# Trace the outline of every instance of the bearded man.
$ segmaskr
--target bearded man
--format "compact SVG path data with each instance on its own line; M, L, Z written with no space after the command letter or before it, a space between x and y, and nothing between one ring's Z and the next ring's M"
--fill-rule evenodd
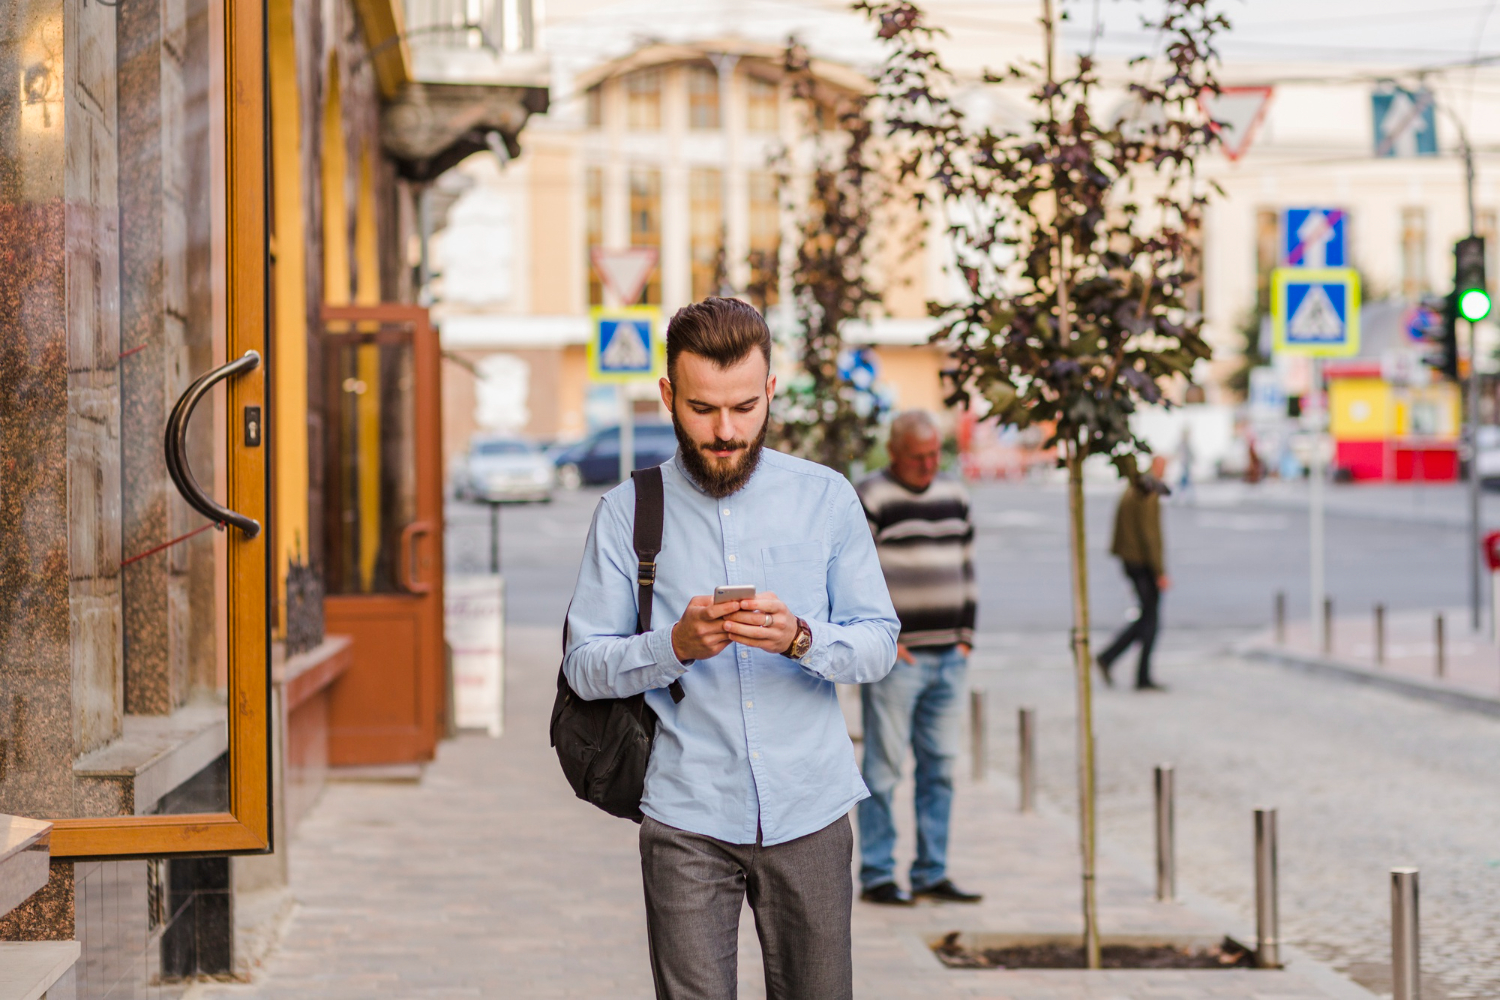
M640 847L652 970L658 999L729 1000L736 995L738 922L746 898L755 913L770 1000L851 998L852 833L847 813L867 795L836 697L835 684L875 682L892 669L899 627L859 498L843 475L764 447L775 378L770 374L771 336L759 312L739 300L713 297L677 311L667 329L667 374L660 396L672 415L680 449L662 468L665 504L663 548L657 559L651 630L636 635L637 563L632 544L635 483L627 481L601 498L589 535L568 619L567 681L582 699L621 698L643 692L659 722L644 786ZM713 604L715 586L753 583L755 598ZM680 702L666 691L675 680L682 685Z

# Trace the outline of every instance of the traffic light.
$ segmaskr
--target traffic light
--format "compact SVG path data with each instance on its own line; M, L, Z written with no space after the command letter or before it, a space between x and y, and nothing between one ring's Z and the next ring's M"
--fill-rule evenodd
M1458 376L1457 366L1456 309L1457 293L1446 296L1422 296L1410 330L1432 350L1423 356L1422 362L1449 379L1456 381Z
M1455 291L1457 312L1460 317L1472 323L1485 318L1491 310L1491 299L1486 281L1484 238L1476 236L1471 236L1457 242L1455 246Z

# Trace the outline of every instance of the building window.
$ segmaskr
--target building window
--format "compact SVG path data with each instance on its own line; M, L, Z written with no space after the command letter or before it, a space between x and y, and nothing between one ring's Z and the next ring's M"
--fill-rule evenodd
M1401 214L1401 294L1408 299L1414 299L1427 291L1429 286L1427 270L1427 221L1425 208L1403 208Z
M654 68L635 71L624 78L627 104L627 125L632 130L654 131L661 128L662 81L661 70Z
M710 168L699 168L691 170L690 179L691 272L691 292L694 302L718 293L722 263L723 230L722 193L723 176L721 170Z
M585 106L586 126L590 128L600 128L603 124L603 97L602 86L595 86L585 91Z
M753 132L779 132L778 89L775 83L752 76L747 78L747 129Z
M1477 212L1477 229L1476 234L1484 239L1486 272L1486 278L1492 297L1500 281L1500 275L1497 275L1497 253L1500 249L1497 244L1500 235L1497 231L1497 212L1493 209L1485 209Z
M648 246L661 248L661 176L659 170L652 168L633 168L630 172L629 186L630 194L630 241L632 246ZM657 305L661 304L660 265L652 271L640 303Z
M748 178L749 196L749 231L750 297L755 305L763 310L777 302L778 260L780 241L780 220L779 189L776 175L768 171L751 171Z
M687 75L689 106L689 128L697 130L712 130L721 128L718 74L710 66L688 66Z
M603 291L601 279L592 263L593 251L603 245L603 170L595 165L585 169L585 217L586 225L585 268L588 283L587 292L589 306L603 305Z
M1255 216L1256 262L1256 310L1262 315L1270 312L1270 292L1272 273L1279 264L1280 244L1280 213L1272 209L1259 209Z

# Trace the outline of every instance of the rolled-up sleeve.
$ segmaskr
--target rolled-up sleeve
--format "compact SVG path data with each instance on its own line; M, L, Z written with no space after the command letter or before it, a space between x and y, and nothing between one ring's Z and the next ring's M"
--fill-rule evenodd
M800 662L804 669L824 679L840 683L869 683L883 678L894 665L900 624L889 595L866 514L853 488L847 486L831 503L829 540L831 547L827 571L827 587L829 598L829 621L809 621L813 642L809 652Z
M562 669L571 688L584 700L627 697L652 689L665 688L688 671L688 665L678 660L672 649L670 625L636 635L636 558L633 550L631 521L622 516L614 494L600 500L590 529L567 621L567 648Z

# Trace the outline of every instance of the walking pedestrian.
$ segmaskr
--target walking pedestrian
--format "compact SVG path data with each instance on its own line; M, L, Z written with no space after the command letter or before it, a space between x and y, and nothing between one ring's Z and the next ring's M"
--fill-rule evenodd
M947 854L955 764L959 749L961 712L976 612L972 527L967 493L959 480L938 476L942 437L933 418L922 410L897 415L890 428L888 468L863 480L858 488L901 626L895 664L888 676L861 686L864 741L864 777L872 795L858 806L861 851L861 899L874 903L910 906L915 897L938 901L976 903L982 896L959 889L947 875ZM915 755L916 856L909 872L910 893L895 880L893 796L909 746Z
M1127 487L1117 507L1111 552L1121 561L1123 570L1136 592L1139 605L1139 616L1119 632L1106 650L1096 658L1107 684L1113 685L1112 668L1115 661L1134 643L1139 643L1140 649L1135 686L1138 691L1165 691L1151 676L1151 658L1158 628L1160 596L1170 585L1165 570L1160 514L1160 497L1170 492L1162 480L1166 467L1165 456L1153 456L1149 473L1139 474Z
M665 513L649 631L636 635L637 562L633 548L634 483L626 482L604 496L595 512L568 620L565 679L584 700L641 694L659 721L644 784L640 846L651 964L658 999L728 1000L736 995L738 922L748 898L763 951L767 994L773 1000L846 1000L851 997L852 830L847 813L867 794L837 700L835 684L877 681L892 667L898 625L858 498L847 480L829 469L763 447L775 379L770 372L771 336L759 312L737 299L710 298L677 311L667 329L667 375L661 382L661 399L671 413L680 448L662 467ZM716 586L753 583L753 599L713 601ZM676 702L666 689L679 680L683 697Z

